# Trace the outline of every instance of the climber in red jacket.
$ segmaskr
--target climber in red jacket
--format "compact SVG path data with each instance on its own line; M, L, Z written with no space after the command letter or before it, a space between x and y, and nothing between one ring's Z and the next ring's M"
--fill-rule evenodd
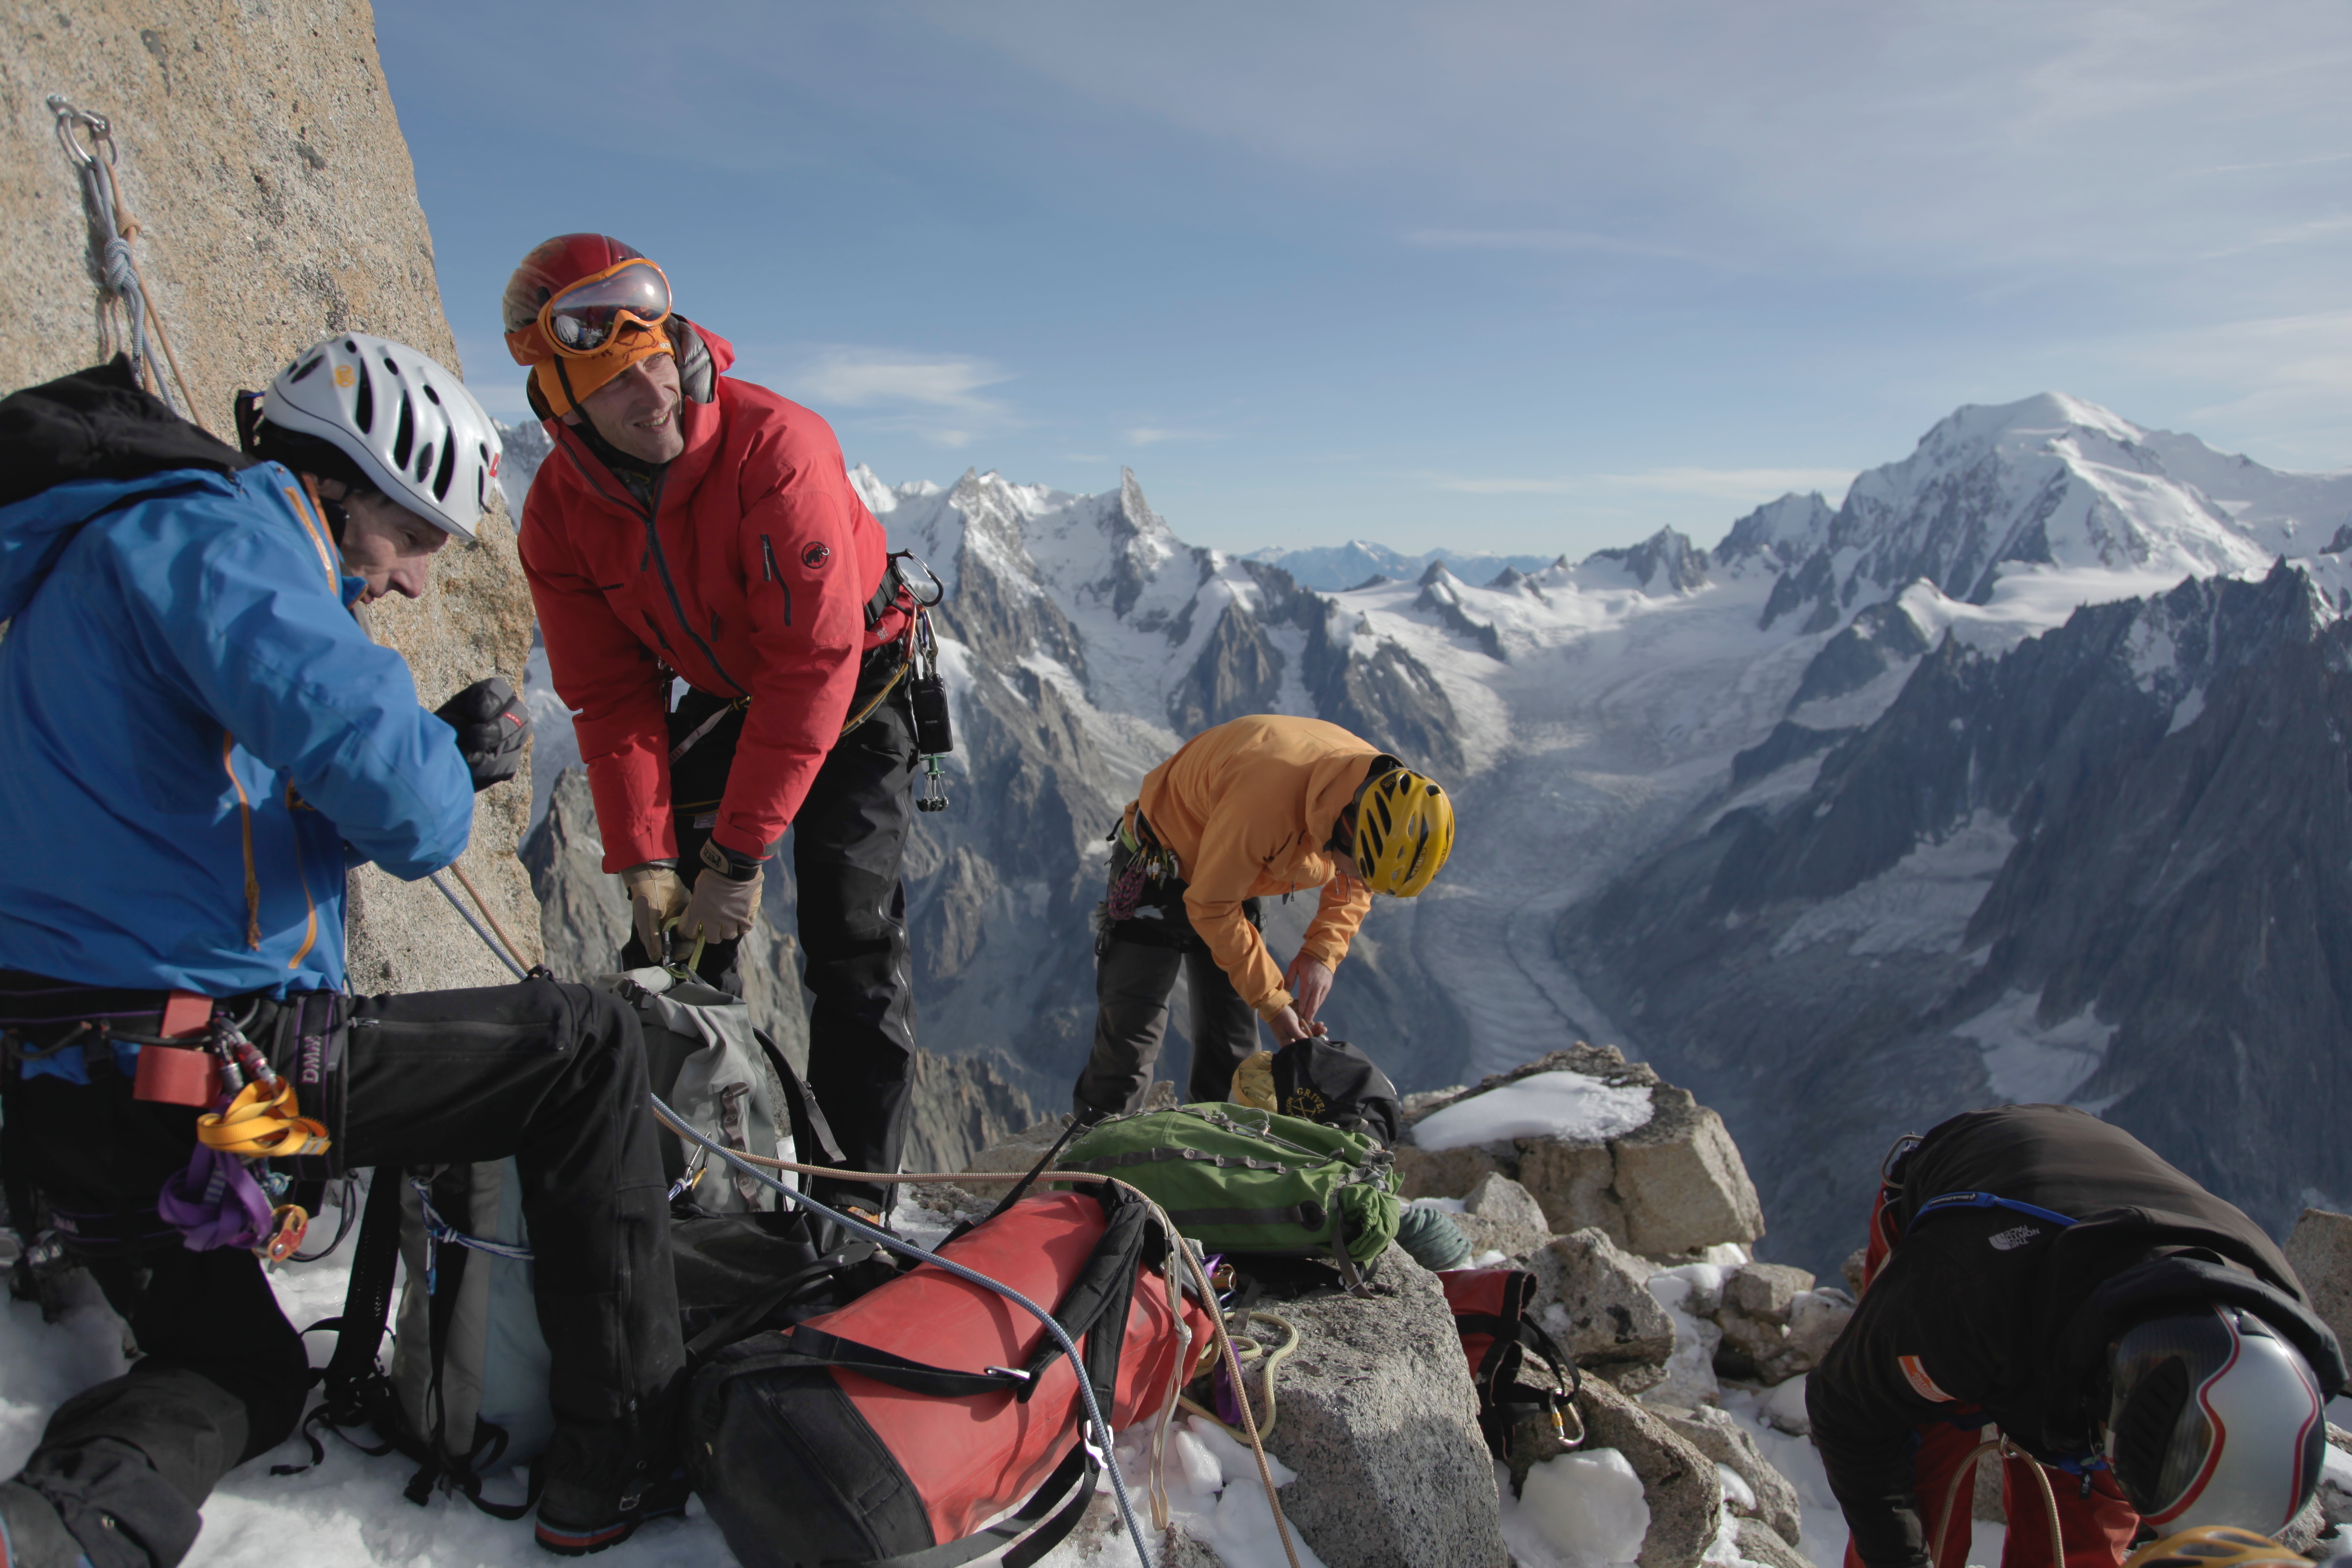
M625 880L635 929L621 963L634 969L702 947L698 973L740 993L736 944L755 921L766 860L792 827L800 932L811 992L809 1079L853 1169L897 1169L915 1049L901 856L910 822L916 748L907 689L911 606L876 521L850 483L835 435L823 418L767 389L727 376L731 346L672 311L668 279L652 261L606 236L568 234L538 246L514 271L502 300L508 342L555 447L537 473L523 512L520 545L557 691L570 709L597 809L606 868ZM819 1183L816 1195L887 1211L879 1186Z

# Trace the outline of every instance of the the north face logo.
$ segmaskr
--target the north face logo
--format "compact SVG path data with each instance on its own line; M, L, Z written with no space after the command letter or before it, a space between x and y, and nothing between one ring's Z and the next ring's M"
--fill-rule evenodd
M2017 1249L2042 1233L2039 1228L2029 1225L2021 1225L1989 1237L1991 1246L1998 1250L2008 1251Z

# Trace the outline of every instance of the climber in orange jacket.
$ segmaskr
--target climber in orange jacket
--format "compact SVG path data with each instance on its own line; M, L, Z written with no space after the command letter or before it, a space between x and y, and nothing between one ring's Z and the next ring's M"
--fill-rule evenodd
M1454 831L1452 800L1439 785L1340 727L1313 719L1255 714L1202 731L1150 773L1112 837L1108 894L1097 922L1097 1021L1091 1056L1074 1089L1074 1110L1085 1119L1141 1108L1165 1034L1169 998L1181 967L1190 978L1193 1044L1187 1100L1197 1102L1226 1099L1234 1068L1256 1047L1256 1020L1265 1018L1282 1045L1324 1030L1315 1018L1375 891L1411 898L1427 888L1449 854ZM1261 899L1319 887L1320 904L1286 973L1270 956L1261 933Z

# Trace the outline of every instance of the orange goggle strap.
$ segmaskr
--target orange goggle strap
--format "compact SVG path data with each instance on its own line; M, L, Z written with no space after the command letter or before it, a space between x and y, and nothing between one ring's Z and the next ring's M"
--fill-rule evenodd
M244 1088L223 1111L198 1117L195 1132L200 1142L216 1152L248 1158L288 1158L321 1152L331 1145L327 1131L320 1121L300 1117L293 1084L281 1081L276 1095L265 1098L265 1089L257 1081Z

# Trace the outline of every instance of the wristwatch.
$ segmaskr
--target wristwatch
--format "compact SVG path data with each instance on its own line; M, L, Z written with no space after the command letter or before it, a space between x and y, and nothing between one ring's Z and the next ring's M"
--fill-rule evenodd
M700 858L704 866L732 881L748 882L759 876L763 858L746 855L728 848L712 840L707 840L701 849Z

